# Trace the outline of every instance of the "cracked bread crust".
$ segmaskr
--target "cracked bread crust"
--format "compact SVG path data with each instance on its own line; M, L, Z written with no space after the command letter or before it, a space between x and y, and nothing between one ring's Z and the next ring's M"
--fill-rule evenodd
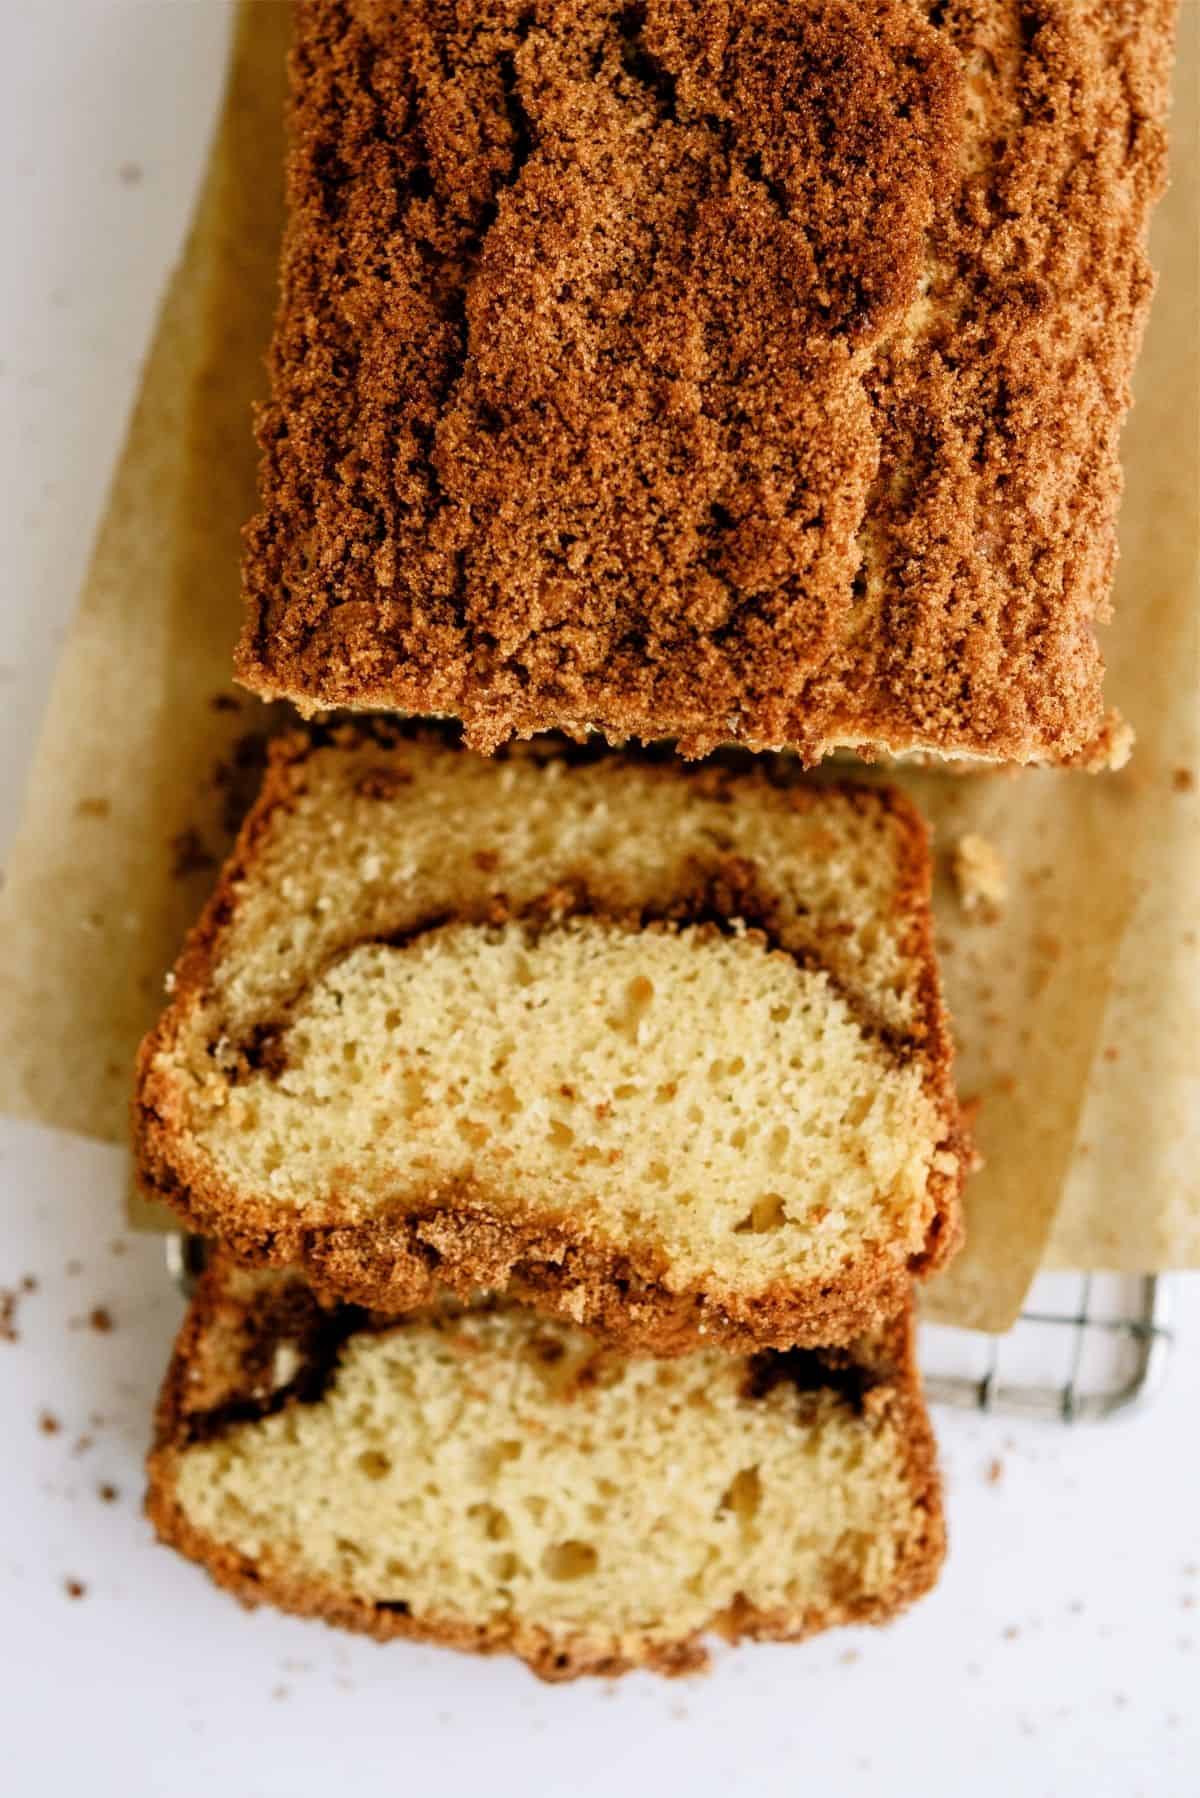
M732 740L819 757L838 745L1102 765L1116 726L1103 707L1095 624L1105 616L1115 551L1117 435L1152 284L1142 240L1163 176L1173 0L948 0L928 23L907 0L717 0L701 9L673 0L520 0L452 8L438 0L303 0L294 55L288 234L262 444L261 511L248 530L239 678L308 711L329 704L459 716L476 749L543 729L677 740L686 755Z
M945 1529L935 1444L916 1369L912 1297L871 1338L811 1360L798 1382L803 1393L827 1382L846 1404L892 1421L903 1444L906 1482L923 1525L917 1544L901 1564L886 1596L831 1595L827 1604L789 1612L763 1611L739 1598L723 1613L676 1641L613 1642L591 1634L552 1632L510 1614L480 1626L450 1616L412 1615L397 1606L378 1605L265 1550L253 1559L192 1524L178 1499L175 1479L188 1446L228 1427L297 1403L319 1403L343 1342L358 1329L403 1328L403 1320L322 1304L295 1273L262 1275L240 1268L221 1250L205 1270L182 1325L158 1402L145 1508L160 1540L204 1567L214 1581L251 1609L261 1603L376 1638L424 1641L478 1654L514 1653L542 1680L559 1683L587 1675L610 1677L640 1668L670 1677L706 1671L710 1657L704 1638L711 1631L727 1640L798 1641L833 1626L887 1623L933 1587L945 1555ZM795 1379L787 1356L764 1355L748 1361L746 1396L751 1401L778 1381ZM298 1369L283 1388L272 1386L270 1371L280 1341L301 1344Z
M903 920L905 961L917 969L918 1015L913 1037L890 1043L889 1054L920 1059L925 1089L942 1127L929 1180L930 1224L921 1251L910 1255L900 1243L865 1245L829 1279L765 1283L747 1294L709 1280L682 1285L652 1239L622 1247L581 1220L522 1205L519 1190L500 1192L475 1176L396 1194L367 1217L333 1199L290 1210L237 1187L190 1140L186 1097L172 1059L173 1048L209 987L229 928L266 836L303 794L311 756L371 749L368 778L385 801L392 780L412 780L403 757L407 745L444 745L445 734L371 721L309 736L297 734L274 746L265 786L204 914L185 947L174 977L174 1000L140 1050L133 1120L139 1177L148 1195L164 1200L191 1229L222 1238L247 1264L301 1268L318 1291L378 1310L404 1310L426 1303L439 1286L467 1297L481 1288L495 1288L651 1353L676 1354L710 1341L736 1350L845 1342L896 1310L910 1281L942 1266L961 1240L960 1194L970 1153L952 1082L952 1046L933 955L927 834L915 811L897 791L840 783L834 790L857 805L881 807L900 831L894 906ZM829 786L812 786L781 765L683 767L654 757L565 748L544 742L508 750L506 756L544 766L557 760L636 767L643 778L718 792L731 802L746 785L782 785L794 806L818 805ZM738 864L723 864L723 881L705 883L704 904L717 903L731 919L764 902Z

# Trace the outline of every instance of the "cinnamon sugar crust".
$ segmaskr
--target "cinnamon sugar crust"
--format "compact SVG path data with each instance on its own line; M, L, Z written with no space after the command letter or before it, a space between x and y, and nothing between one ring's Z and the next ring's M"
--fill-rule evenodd
M290 212L262 445L261 510L247 534L241 680L302 707L379 707L460 717L475 748L546 729L677 740L686 755L732 740L819 757L837 745L1101 765L1120 729L1104 709L1095 625L1105 617L1115 552L1118 432L1152 284L1142 241L1165 168L1164 127L1174 0L942 0L924 9L901 0L652 0L622 7L603 0L301 0L293 62Z
M960 1245L956 1182L939 1181L941 1205L924 1252L913 1257L875 1248L852 1257L831 1281L776 1282L747 1295L706 1282L680 1290L666 1257L651 1244L617 1247L581 1230L578 1220L515 1215L512 1194L465 1182L439 1192L436 1204L405 1199L394 1213L345 1224L338 1206L311 1207L297 1220L197 1168L194 1183L178 1173L179 1147L163 1141L162 1119L147 1109L139 1120L139 1174L146 1197L161 1200L196 1233L218 1237L248 1266L275 1269L298 1265L315 1291L328 1300L345 1300L373 1310L396 1311L428 1305L440 1289L468 1298L481 1290L497 1290L546 1314L580 1323L631 1350L665 1357L686 1353L708 1343L746 1354L758 1348L820 1347L850 1341L894 1310L914 1278L928 1278Z
M238 1018L204 1012L260 867L277 854L289 816L323 780L335 783L321 803L331 823L340 815L339 792L385 808L399 794L419 795L440 761L462 759L479 780L491 769L424 730L372 721L285 740L274 747L264 789L174 974L172 1003L139 1052L134 1130L140 1182L194 1230L221 1238L248 1265L300 1268L318 1292L385 1312L425 1305L439 1288L468 1297L482 1288L499 1290L641 1350L666 1356L709 1342L737 1350L846 1342L897 1310L911 1282L943 1266L961 1240L960 1194L971 1152L953 1088L952 1045L934 960L929 902L929 854L924 825L905 799L890 789L808 783L793 770L769 760L744 770L718 762L692 768L651 756L573 749L547 741L505 751L500 760L571 780L570 764L615 783L635 772L639 782L717 797L724 808L771 789L799 812L847 802L886 823L896 861L890 919L876 924L899 933L911 1011L902 1025L838 957L845 921L796 918L784 932L769 862L755 866L715 850L672 895L665 914L715 931L735 919L765 937L779 929L778 949L817 966L850 1006L865 1036L885 1046L888 1060L918 1067L936 1130L919 1247L904 1238L864 1240L820 1278L759 1276L745 1289L706 1272L688 1277L649 1227L625 1241L614 1240L602 1222L523 1197L518 1165L502 1185L477 1170L449 1178L397 1167L367 1205L348 1167L337 1190L288 1205L228 1168L197 1139L196 1082L216 1077L217 1057L227 1058L232 1102L246 1076L275 1079L287 1065L288 1000ZM622 914L638 929L654 928L643 907L631 917L628 877L593 863L519 908L490 879L494 855L484 855L476 901L456 900L458 917L542 916L551 929L576 912ZM339 918L322 957L336 957L368 936L410 942L429 926L400 892L386 893L384 910ZM604 806L604 787L590 787L578 800L579 815ZM200 1058L186 1046L200 1016L208 1047Z
M937 1577L945 1552L945 1529L935 1445L916 1367L912 1302L906 1294L896 1315L847 1349L752 1354L744 1363L742 1402L754 1406L780 1387L793 1391L798 1418L815 1402L831 1406L869 1434L881 1427L895 1434L900 1479L914 1523L886 1590L866 1592L832 1570L823 1596L787 1609L761 1609L739 1594L728 1608L673 1641L597 1627L564 1631L526 1620L508 1608L483 1623L417 1610L389 1598L377 1603L342 1584L315 1574L287 1545L262 1542L253 1556L191 1519L180 1492L180 1474L189 1449L293 1407L320 1404L336 1380L343 1349L363 1333L382 1335L434 1319L453 1336L453 1307L398 1318L319 1300L295 1272L265 1274L241 1268L222 1250L205 1270L183 1323L158 1402L145 1508L160 1540L195 1561L250 1609L262 1603L385 1641L398 1638L432 1642L466 1652L516 1654L541 1679L556 1683L587 1675L610 1677L640 1668L671 1677L707 1670L709 1633L727 1640L798 1641L835 1625L886 1623L926 1593ZM597 1342L593 1356L580 1358L560 1396L564 1404L614 1365L614 1352ZM563 1347L553 1335L543 1345L547 1358L557 1361Z

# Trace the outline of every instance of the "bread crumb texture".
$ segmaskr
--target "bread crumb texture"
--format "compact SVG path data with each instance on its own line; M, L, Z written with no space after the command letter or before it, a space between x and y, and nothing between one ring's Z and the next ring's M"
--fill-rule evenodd
M940 1497L927 1418L914 1379L908 1317L838 1355L799 1351L743 1358L709 1350L667 1361L620 1356L574 1328L515 1310L480 1310L395 1321L319 1306L291 1277L232 1270L208 1275L184 1330L161 1406L148 1506L161 1534L239 1592L382 1635L413 1634L478 1649L511 1649L549 1678L647 1665L672 1673L703 1665L705 1633L790 1638L842 1621L882 1621L933 1583L943 1550ZM282 1388L268 1373L285 1347L296 1371Z
M1109 754L1095 623L1105 615L1114 560L1118 431L1152 283L1142 239L1162 183L1172 0L707 0L459 0L302 0L293 55L289 211L269 404L261 415L261 508L248 533L240 678L265 696L462 718L476 748L547 728L677 740L689 755L731 739L818 757L836 745L1095 762Z
M959 838L955 847L952 865L955 883L960 903L964 912L983 921L996 921L1003 911L1008 898L1008 878L1005 860L995 845L987 838L975 833L968 833Z
M860 1328L829 1305L887 1305L911 1270L941 1258L954 1240L963 1155L929 932L927 853L921 821L886 789L807 786L777 767L746 772L527 750L494 760L383 727L284 745L229 868L177 971L174 1002L142 1050L137 1119L144 1180L196 1223L275 1261L327 1257L313 1273L342 1295L383 1307L412 1303L437 1278L461 1288L536 1278L575 1321L636 1321L637 1303L617 1301L618 1284L654 1286L660 1306L713 1302L712 1329L780 1331ZM664 1323L652 1303L641 1328L660 1335Z

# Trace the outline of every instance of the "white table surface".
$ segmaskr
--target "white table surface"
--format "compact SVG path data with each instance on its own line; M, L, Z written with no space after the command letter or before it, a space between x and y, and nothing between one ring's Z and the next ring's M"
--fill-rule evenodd
M1200 1277L1173 1282L1179 1337L1163 1392L1143 1415L1075 1431L940 1413L953 1541L948 1570L936 1594L891 1630L833 1636L805 1646L722 1651L708 1680L542 1688L520 1667L397 1644L383 1648L263 1612L247 1616L188 1565L154 1546L139 1506L150 1407L182 1305L164 1274L161 1243L122 1230L123 1156L87 1142L0 1124L0 1288L38 1281L18 1303L15 1342L0 1342L0 1787L4 1792L296 1798L366 1788L447 1794L729 1792L1055 1798L1094 1793L1180 1798L1200 1793ZM14 0L6 7L0 112L0 845L7 845L58 646L75 600L164 275L179 246L218 92L227 15L219 0ZM108 1307L115 1328L98 1332L86 1322L94 1306Z

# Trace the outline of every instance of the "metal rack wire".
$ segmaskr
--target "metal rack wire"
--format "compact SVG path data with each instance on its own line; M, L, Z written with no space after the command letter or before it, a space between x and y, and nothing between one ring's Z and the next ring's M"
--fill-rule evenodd
M207 1243L202 1237L181 1232L173 1232L167 1235L165 1243L166 1260L169 1276L185 1298L190 1298L207 1259Z
M1104 1419L1148 1403L1163 1379L1171 1345L1167 1284L1160 1278L1050 1273L1037 1278L1028 1304L1012 1331L998 1335L925 1323L920 1328L920 1349L926 1392L931 1402L992 1414L1036 1418L1070 1424ZM206 1244L198 1237L175 1233L167 1238L167 1266L174 1281L187 1296L204 1264Z
M1159 1277L1098 1274L1043 1274L1034 1282L1024 1311L1013 1329L1001 1336L925 1323L920 1330L920 1353L927 1395L932 1402L985 1412L1068 1423L1098 1421L1146 1404L1162 1382L1171 1347L1168 1283Z

